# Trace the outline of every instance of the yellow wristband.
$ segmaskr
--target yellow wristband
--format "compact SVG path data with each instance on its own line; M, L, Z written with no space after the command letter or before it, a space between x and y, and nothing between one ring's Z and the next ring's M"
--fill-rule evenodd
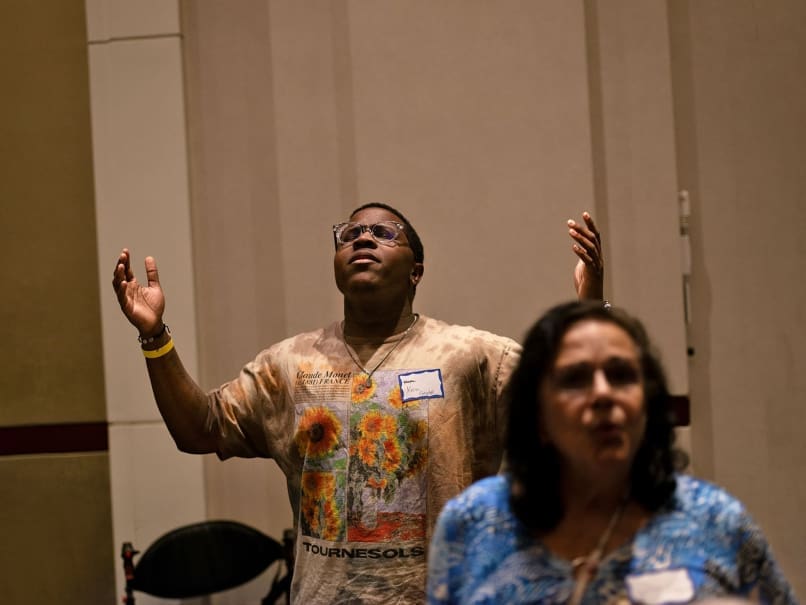
M166 344L159 348L154 350L147 350L143 349L143 353L146 358L153 359L161 357L167 354L174 348L174 344L172 338L166 343Z

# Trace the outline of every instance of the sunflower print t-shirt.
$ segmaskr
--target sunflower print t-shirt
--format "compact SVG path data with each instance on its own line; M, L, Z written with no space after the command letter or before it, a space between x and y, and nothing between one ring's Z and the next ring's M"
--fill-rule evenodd
M498 471L502 456L505 412L500 396L518 357L520 347L512 340L469 327L454 326L422 315L409 332L380 342L356 340L344 341L339 323L283 341L260 353L235 379L210 394L210 429L219 435L218 456L273 457L285 474L297 527L296 560L292 595L295 603L422 603L425 598L426 553L431 531L444 504L473 482ZM353 359L369 345L376 351L362 367Z

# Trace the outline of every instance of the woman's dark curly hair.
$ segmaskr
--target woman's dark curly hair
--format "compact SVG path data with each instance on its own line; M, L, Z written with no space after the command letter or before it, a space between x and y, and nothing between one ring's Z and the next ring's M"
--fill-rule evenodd
M541 532L548 531L556 526L564 515L560 492L561 466L559 454L551 444L542 444L539 438L541 417L540 387L552 371L564 336L571 326L582 320L594 320L612 323L623 329L637 345L643 379L647 421L644 436L631 469L631 497L649 511L656 511L668 502L676 486L675 473L686 465L686 455L674 447L674 429L669 402L670 398L664 373L641 322L624 311L614 308L604 308L600 301L563 303L547 311L527 334L520 361L512 376L508 389L509 416L507 442L508 469L512 479L510 501L514 513L527 528Z

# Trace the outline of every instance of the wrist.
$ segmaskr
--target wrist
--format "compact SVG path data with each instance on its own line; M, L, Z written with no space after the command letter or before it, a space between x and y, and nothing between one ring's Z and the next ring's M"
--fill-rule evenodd
M159 348L168 342L171 338L170 328L163 322L158 330L149 335L138 334L138 341L144 350L153 350Z

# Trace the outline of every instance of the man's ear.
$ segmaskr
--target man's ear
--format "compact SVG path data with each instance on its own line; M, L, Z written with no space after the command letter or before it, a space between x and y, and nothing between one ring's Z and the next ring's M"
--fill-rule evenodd
M417 286L422 279L424 271L424 267L423 263L415 263L412 268L410 279L413 286Z

